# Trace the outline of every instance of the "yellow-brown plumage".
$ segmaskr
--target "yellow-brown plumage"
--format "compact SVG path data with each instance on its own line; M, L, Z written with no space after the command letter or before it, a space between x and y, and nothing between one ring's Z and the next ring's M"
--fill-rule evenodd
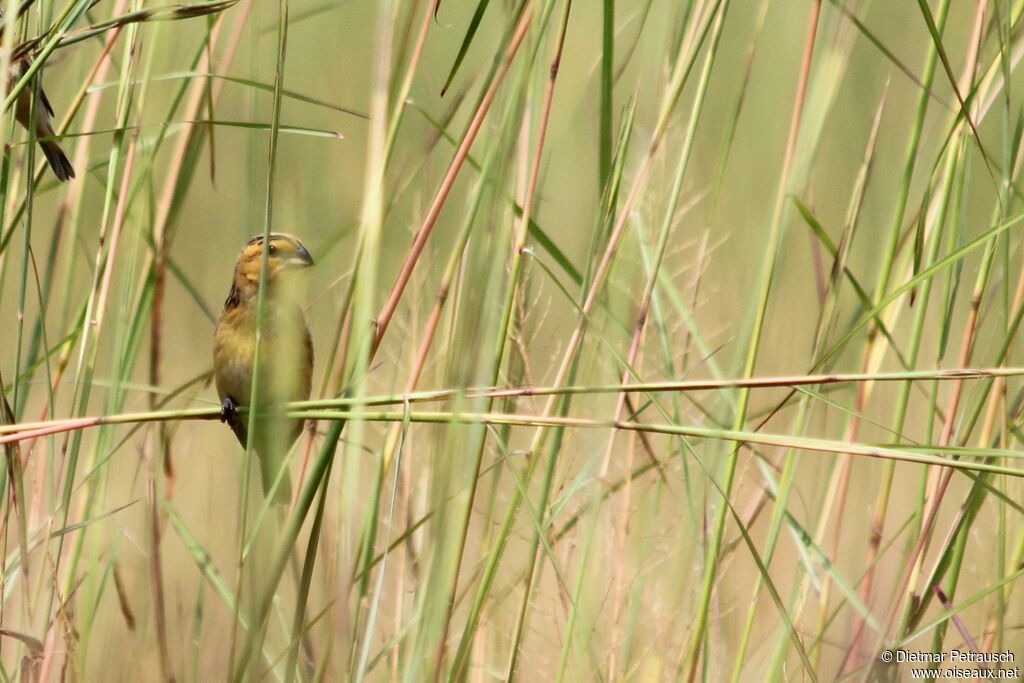
M264 493L274 491L274 502L288 502L291 491L290 481L287 475L286 456L302 429L302 421L283 417L284 403L309 398L313 363L312 343L303 313L289 288L292 272L312 265L312 258L299 240L289 235L274 232L270 237L267 258L267 291L265 296L260 345L259 380L256 397L253 449L259 460ZM244 448L247 442L249 417L234 410L239 406L251 407L256 340L259 281L264 248L262 236L255 236L245 247L236 264L232 286L216 328L214 344L214 370L216 387L223 406L222 418L228 423ZM279 476L281 481L272 489Z

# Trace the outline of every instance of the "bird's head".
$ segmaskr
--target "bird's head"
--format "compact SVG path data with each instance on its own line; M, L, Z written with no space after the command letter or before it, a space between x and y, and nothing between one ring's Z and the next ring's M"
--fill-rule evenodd
M255 294L258 289L262 259L266 251L267 265L267 282L274 286L288 273L312 266L314 262L307 248L296 237L282 233L271 233L265 245L263 235L255 236L247 243L239 257L235 270L234 284L245 294Z

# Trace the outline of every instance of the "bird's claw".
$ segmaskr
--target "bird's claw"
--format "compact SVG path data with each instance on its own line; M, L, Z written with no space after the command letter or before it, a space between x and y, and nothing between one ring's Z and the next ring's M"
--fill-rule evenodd
M234 401L231 397L225 397L222 402L220 416L220 421L223 423L227 423L235 416L237 407Z

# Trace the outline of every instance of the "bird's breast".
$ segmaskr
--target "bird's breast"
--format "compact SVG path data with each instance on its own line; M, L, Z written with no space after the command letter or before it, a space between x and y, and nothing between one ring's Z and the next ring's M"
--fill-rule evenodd
M294 315L281 316L274 311L269 318L270 324L264 325L260 341L260 390L257 399L260 403L302 400L309 397L312 363L312 349L308 330L300 310L298 317ZM248 405L250 401L256 345L255 327L250 316L235 314L230 310L223 313L215 334L214 355L215 379L220 399L230 396L240 405Z

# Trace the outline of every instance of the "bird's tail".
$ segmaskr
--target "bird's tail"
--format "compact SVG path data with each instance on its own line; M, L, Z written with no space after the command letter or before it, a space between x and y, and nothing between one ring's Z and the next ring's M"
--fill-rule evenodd
M259 461L263 490L265 495L269 495L273 489L272 502L278 504L288 505L291 500L292 488L287 463L287 457L281 458L268 458L259 453Z
M285 433L287 428L273 419L257 420L253 447L260 473L262 489L266 496L273 492L272 503L289 505L291 499L291 483L288 468L288 456L297 435L293 432ZM247 448L248 434L246 419L235 416L229 421L229 425L243 448Z
M52 140L44 140L39 143L42 150L49 165L58 179L63 182L75 177L74 169L68 157L58 143Z

